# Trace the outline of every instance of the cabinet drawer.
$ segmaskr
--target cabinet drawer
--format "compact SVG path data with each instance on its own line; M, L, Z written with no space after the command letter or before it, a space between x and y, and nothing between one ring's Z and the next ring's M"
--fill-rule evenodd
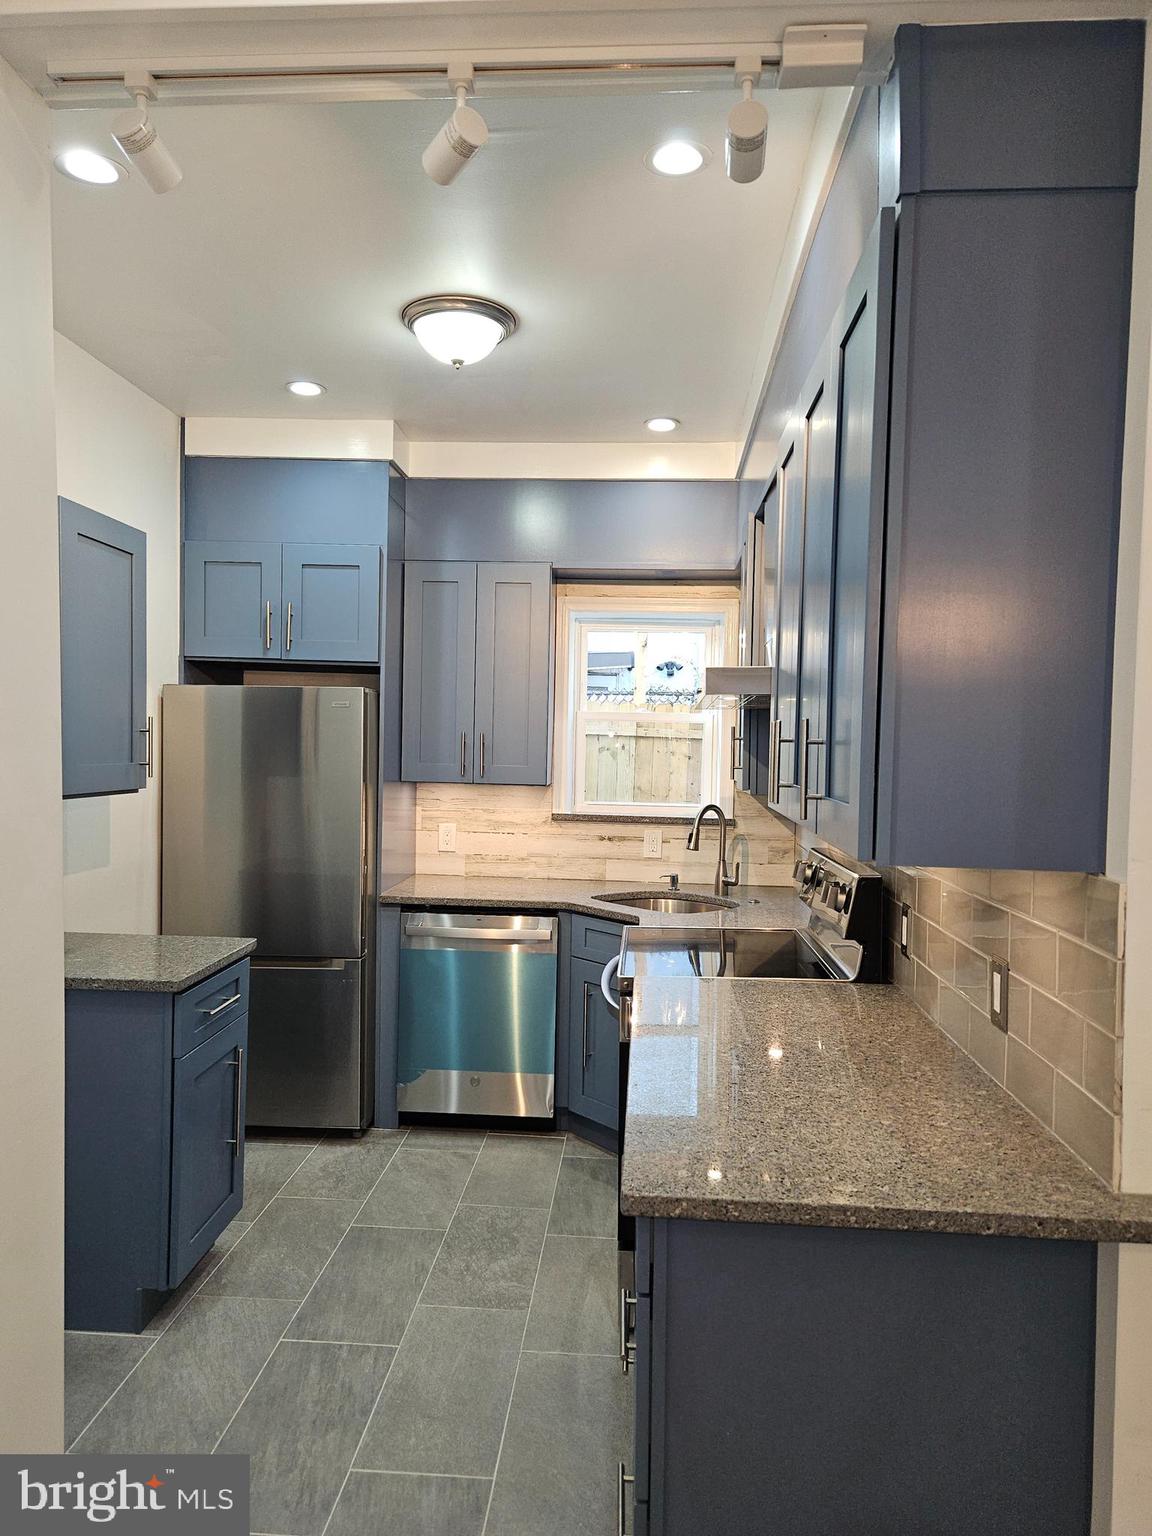
M571 954L577 958L605 963L619 952L624 926L600 920L574 915L571 919Z
M249 979L249 962L245 960L208 978L194 987L176 996L174 1004L173 1054L180 1058L248 1011Z

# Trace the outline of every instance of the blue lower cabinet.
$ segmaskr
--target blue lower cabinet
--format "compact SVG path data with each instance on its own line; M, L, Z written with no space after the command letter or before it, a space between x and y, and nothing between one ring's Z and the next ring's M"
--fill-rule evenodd
M241 1208L243 1193L248 961L219 974L230 996L239 992L241 1013L227 1009L194 1047L179 1054L188 1034L177 1025L205 987L211 996L215 977L184 994L78 989L65 993L65 1326L71 1329L139 1333L170 1291L186 1277Z
M570 965L568 1012L568 1109L590 1121L614 1129L618 1123L620 1047L618 1016L606 1003L601 990L602 962L573 956Z

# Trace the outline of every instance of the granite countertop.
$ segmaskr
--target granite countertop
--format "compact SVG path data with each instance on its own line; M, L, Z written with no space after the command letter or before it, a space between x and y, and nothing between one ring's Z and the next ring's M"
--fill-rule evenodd
M86 933L65 933L65 989L82 990L141 991L171 993L180 992L250 954L257 947L255 939L228 937Z
M639 979L635 985L621 1208L632 1215L850 1228L876 1228L1152 1243L1152 1196L1116 1196L891 986L802 981L676 980Z
M488 910L518 912L528 910L568 911L625 924L684 927L772 927L806 925L809 912L790 886L738 887L729 897L733 907L700 914L662 913L612 904L596 899L604 893L641 894L638 885L586 880L489 878L482 876L445 877L424 875L411 877L381 894L380 901L383 906L440 907L452 910ZM711 886L683 885L674 893L655 879L644 889L654 893L712 897Z

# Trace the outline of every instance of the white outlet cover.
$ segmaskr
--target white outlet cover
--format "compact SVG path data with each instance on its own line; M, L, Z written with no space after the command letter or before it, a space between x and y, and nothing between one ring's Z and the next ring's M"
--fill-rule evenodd
M455 823L444 822L438 825L438 851L451 853L456 851L456 839L457 827Z
M645 858L659 858L662 853L662 830L658 827L650 827L645 829L643 843Z

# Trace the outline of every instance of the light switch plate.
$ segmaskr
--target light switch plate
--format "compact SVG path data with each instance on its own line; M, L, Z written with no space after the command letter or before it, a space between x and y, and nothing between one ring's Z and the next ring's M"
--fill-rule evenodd
M444 822L438 825L438 851L442 852L451 853L456 851L456 837L457 827L455 823Z
M643 849L645 858L660 858L662 853L662 830L658 827L649 827L644 830Z
M990 962L989 1007L991 1022L998 1028L1006 1033L1008 1029L1009 973L1009 965L1007 960L992 958Z

